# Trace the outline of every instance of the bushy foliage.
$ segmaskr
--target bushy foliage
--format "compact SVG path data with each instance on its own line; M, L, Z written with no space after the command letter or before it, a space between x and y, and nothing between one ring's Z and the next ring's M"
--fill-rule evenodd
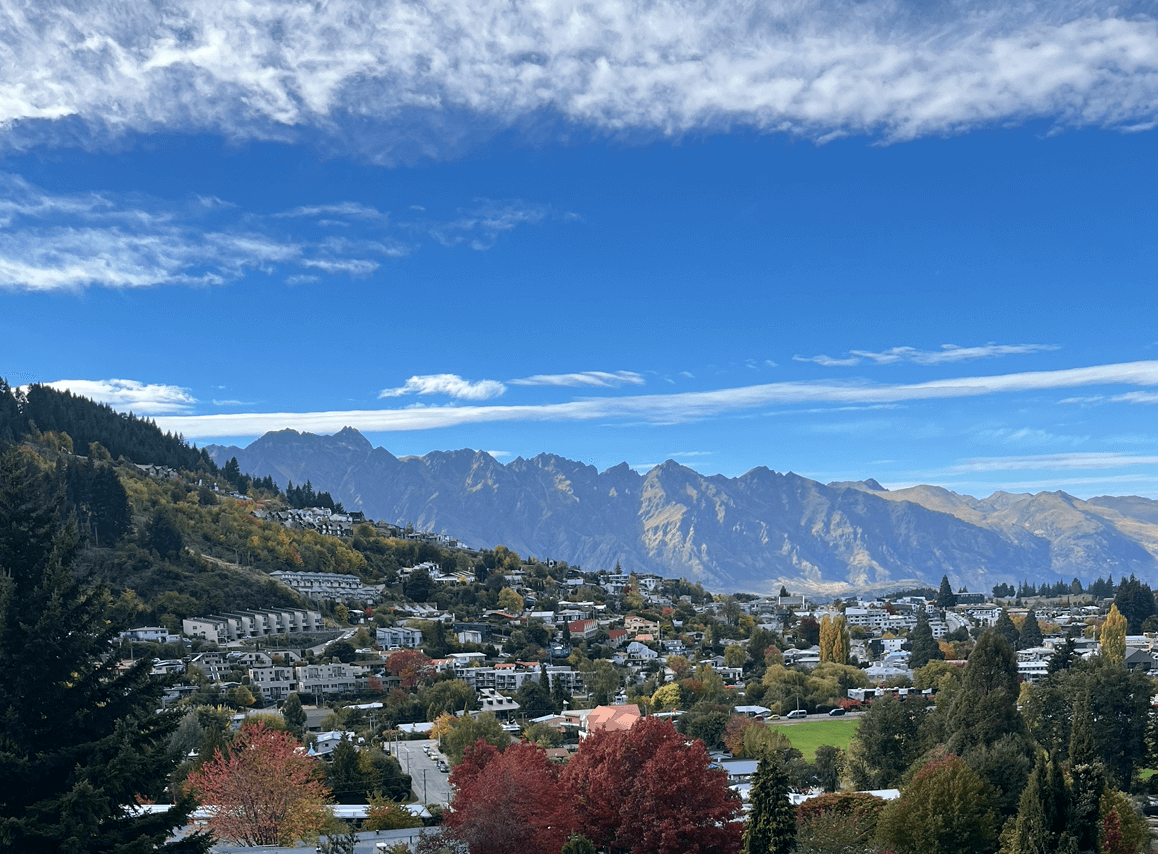
M291 844L298 839L317 833L330 817L324 805L331 800L331 793L321 779L321 769L313 758L300 752L301 745L288 733L271 730L260 724L242 726L228 757L218 753L190 775L186 784L202 803L214 805L216 809L208 821L209 830L219 838L246 845Z
M902 854L982 854L996 850L997 815L992 802L989 787L963 760L951 753L931 762L919 771L897 801L891 802L880 815L877 832L879 843Z

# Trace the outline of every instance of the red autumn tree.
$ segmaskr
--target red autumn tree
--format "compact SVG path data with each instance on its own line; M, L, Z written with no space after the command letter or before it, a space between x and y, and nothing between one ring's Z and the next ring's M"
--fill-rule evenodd
M332 795L321 779L321 770L317 761L302 752L300 743L286 732L272 730L263 723L243 725L227 759L219 751L188 778L187 784L201 804L213 811L207 827L217 837L247 846L288 844L321 828L329 815L325 805Z
M387 659L386 668L393 675L399 677L401 688L408 692L412 690L430 674L431 659L419 650L410 649L396 651Z
M455 769L456 796L445 822L455 837L467 843L471 854L507 854L511 852L540 852L559 851L576 827L574 812L564 798L559 782L558 767L549 761L542 749L532 744L514 744L500 753L484 741L468 751L474 756L463 761L475 770L461 774L462 764Z
M563 772L563 791L577 812L578 826L598 847L639 854L735 854L742 846L741 802L729 789L724 771L710 768L710 760L701 740L688 745L668 720L644 718L627 731L591 733Z

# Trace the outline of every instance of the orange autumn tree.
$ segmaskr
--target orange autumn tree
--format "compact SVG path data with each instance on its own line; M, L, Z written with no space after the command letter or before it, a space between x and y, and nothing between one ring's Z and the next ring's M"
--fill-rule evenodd
M322 772L318 762L303 752L301 744L288 733L270 729L264 723L243 725L227 759L219 751L188 778L187 785L201 803L213 812L207 827L218 838L249 846L287 844L319 831L330 816L326 804L332 796L322 779Z

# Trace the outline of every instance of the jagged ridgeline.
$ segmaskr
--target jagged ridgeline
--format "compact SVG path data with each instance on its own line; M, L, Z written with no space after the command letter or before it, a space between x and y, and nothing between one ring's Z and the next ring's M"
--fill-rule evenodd
M42 385L33 385L18 396L4 379L0 378L0 442L14 442L25 436L46 432L65 434L71 439L75 453L84 455L92 443L100 443L114 459L122 457L139 464L165 466L181 470L216 473L217 467L205 452L189 445L180 436L164 432L150 420L119 413L107 405Z

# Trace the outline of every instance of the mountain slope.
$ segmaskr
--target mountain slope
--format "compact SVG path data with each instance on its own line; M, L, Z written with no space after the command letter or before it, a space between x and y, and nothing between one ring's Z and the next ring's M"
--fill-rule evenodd
M234 455L250 474L310 483L372 517L450 534L475 547L507 546L522 554L560 559L592 569L621 564L623 569L686 577L717 589L771 590L782 584L826 592L938 583L945 574L955 586L985 591L998 581L1091 579L1105 573L1158 575L1158 525L1146 520L1148 505L1128 503L1145 499L1080 500L1062 493L1015 495L999 493L981 500L928 485L890 492L874 481L825 485L791 473L783 474L761 467L736 478L702 475L670 460L642 475L623 464L604 471L548 453L502 465L488 454L467 449L399 459L349 428L329 437L285 431L265 435L244 449L211 446L206 450L219 465Z

